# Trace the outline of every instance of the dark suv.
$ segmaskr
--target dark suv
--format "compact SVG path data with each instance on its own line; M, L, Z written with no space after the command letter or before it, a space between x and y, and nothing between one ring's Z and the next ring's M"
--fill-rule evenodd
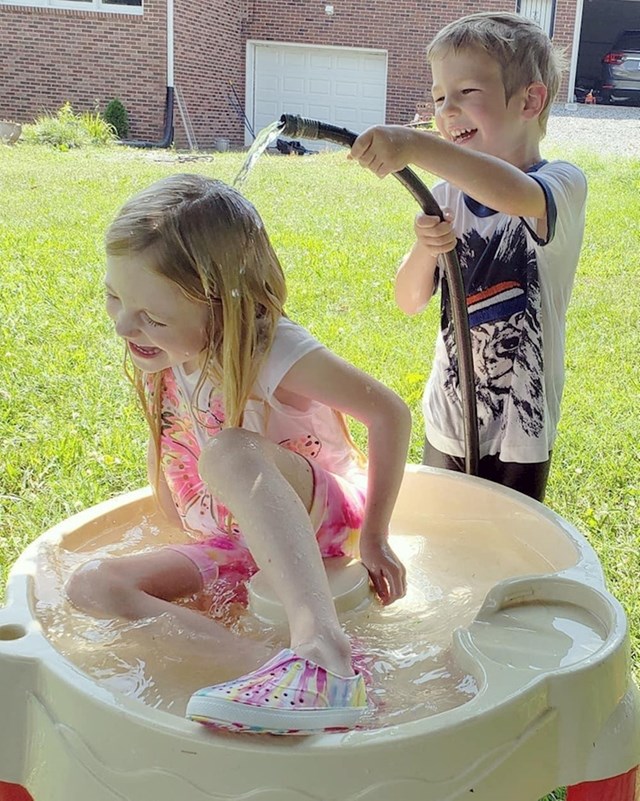
M640 105L640 30L625 30L619 34L612 47L602 59L602 73L601 94L603 102L610 103L632 102Z

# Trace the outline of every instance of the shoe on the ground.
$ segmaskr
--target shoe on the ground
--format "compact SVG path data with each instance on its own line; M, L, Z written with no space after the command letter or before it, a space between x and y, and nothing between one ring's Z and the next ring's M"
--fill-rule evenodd
M305 735L354 728L362 714L368 710L363 676L341 677L286 648L257 670L234 680L202 689L192 695L187 705L186 716L193 721L234 731L280 734L296 734Z

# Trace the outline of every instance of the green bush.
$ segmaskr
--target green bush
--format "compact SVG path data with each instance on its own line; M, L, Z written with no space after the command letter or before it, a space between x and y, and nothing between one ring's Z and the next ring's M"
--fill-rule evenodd
M116 137L117 132L112 124L108 121L97 111L91 112L84 112L79 115L79 120L82 127L86 130L90 137L93 144L111 144Z
M23 126L23 139L27 142L37 144L45 144L64 150L96 144L104 145L113 142L115 135L112 126L103 119L98 112L85 112L79 115L75 114L70 103L66 102L55 115L44 115L37 118L33 124Z
M129 134L129 123L127 111L122 102L117 98L112 100L108 103L104 112L104 118L113 128L119 139L126 139Z

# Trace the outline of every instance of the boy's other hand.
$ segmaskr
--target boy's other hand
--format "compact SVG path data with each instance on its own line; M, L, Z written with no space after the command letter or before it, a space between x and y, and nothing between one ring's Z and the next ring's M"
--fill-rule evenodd
M435 257L455 249L457 239L452 226L452 215L449 209L444 209L443 213L445 218L442 222L439 217L420 213L415 217L414 228L418 243L431 255Z
M403 169L412 161L409 154L412 130L400 125L378 125L368 129L358 136L351 148L348 158L357 161L360 165L369 169L381 178L389 174Z

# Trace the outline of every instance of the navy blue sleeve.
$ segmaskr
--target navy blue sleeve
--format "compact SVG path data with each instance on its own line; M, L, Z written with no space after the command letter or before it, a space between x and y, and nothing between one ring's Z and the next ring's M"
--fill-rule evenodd
M553 193L543 177L536 174L529 173L529 176L537 182L541 187L545 195L546 207L547 234L545 238L541 238L537 233L524 218L520 218L527 229L537 244L540 246L546 245L554 238L557 218L557 209Z

